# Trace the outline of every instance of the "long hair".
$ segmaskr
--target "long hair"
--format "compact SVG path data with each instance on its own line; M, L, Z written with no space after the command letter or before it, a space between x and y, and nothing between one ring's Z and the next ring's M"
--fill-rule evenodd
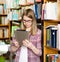
M34 11L31 9L27 9L23 12L22 17L23 20L23 16L26 16L32 19L32 20L31 33L33 35L35 35L37 31L37 25L35 15ZM21 29L25 29L25 27L22 21L21 23Z

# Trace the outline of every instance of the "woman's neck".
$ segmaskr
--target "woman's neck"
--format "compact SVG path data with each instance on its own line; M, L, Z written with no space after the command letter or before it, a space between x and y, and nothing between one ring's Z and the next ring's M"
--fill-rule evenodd
M31 26L30 28L25 28L27 29L25 30L30 32L31 30Z

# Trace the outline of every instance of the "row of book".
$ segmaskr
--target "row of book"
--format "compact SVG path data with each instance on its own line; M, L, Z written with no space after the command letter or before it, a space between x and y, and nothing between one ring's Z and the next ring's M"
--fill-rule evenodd
M46 57L46 62L60 62L60 54L47 54Z
M2 0L4 1L0 0L0 3L4 3L5 10L7 8L15 8L20 5L33 4L36 2L41 2L41 0Z
M60 24L56 24L58 25L50 25L46 27L46 45L49 47L56 48L60 50L60 37L59 39L60 35Z
M56 16L58 16L57 11L58 6L57 2L46 2L48 3L44 3L42 6L42 19L50 19L57 20L58 17Z
M26 6L21 9L26 9L31 8L35 13L36 19L40 19L42 14L42 3L35 3L34 5Z
M41 2L41 0L5 0L6 7L9 8L13 8L18 6L19 5L23 5L30 4L34 4L36 2ZM10 2L11 2L11 3L10 4Z
M41 13L42 9L41 11L42 5L41 7L42 3L36 3L36 4L28 6L25 6L18 10L14 10L10 11L9 9L7 16L8 17L0 17L1 21L1 24L8 24L9 20L20 20L23 12L25 9L31 8L35 13L36 19L40 19L41 17ZM3 13L2 11L5 9L3 8L2 7L0 4L1 8L0 6L1 11L0 9L0 14L4 14Z

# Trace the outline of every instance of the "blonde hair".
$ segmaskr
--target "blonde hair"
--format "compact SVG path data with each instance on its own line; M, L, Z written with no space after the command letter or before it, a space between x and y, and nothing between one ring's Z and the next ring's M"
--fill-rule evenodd
M32 20L31 33L33 35L35 35L37 31L37 25L35 15L33 10L31 9L26 9L23 13L22 18L23 20L23 16L26 16L32 19ZM21 29L25 29L25 27L22 21L21 23Z

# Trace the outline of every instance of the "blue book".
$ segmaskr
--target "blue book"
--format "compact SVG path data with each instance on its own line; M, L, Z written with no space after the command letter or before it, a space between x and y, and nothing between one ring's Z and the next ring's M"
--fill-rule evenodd
M35 14L37 20L38 18L38 6L36 2L35 4Z
M12 20L18 20L18 15L16 10L15 9L12 15Z
M52 25L51 26L47 26L46 29L46 44L48 47L52 47L52 41L51 38L52 40L51 33L51 28L52 28L56 27Z
M57 58L59 57L59 54L55 54L54 58L54 62L57 62Z
M56 48L57 38L57 28L51 28L51 47Z

